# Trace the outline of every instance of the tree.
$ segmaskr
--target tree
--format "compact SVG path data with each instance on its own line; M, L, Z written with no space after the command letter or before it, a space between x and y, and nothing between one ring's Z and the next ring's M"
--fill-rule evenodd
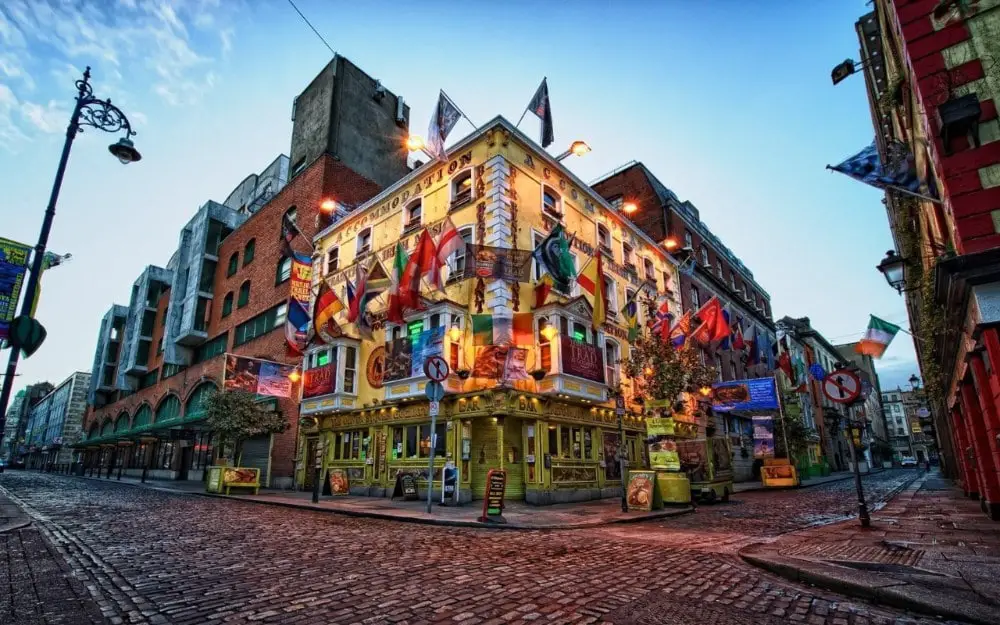
M714 367L703 365L696 347L688 343L680 348L675 348L671 340L662 338L660 334L655 334L644 328L641 333L630 345L629 356L623 363L623 371L633 380L633 392L635 396L653 400L676 400L682 391L695 392L704 387L710 386L717 379L717 373ZM655 308L652 300L646 300L645 304L648 318L655 318Z
M240 465L243 442L249 438L283 432L288 425L281 411L262 410L254 394L244 391L219 391L209 396L205 402L206 416L209 426L216 434L223 449L230 449L236 465Z
M792 416L785 414L780 414L775 416L774 426L775 452L776 457L784 457L790 459L801 456L811 443L814 432L804 424L801 416ZM785 445L786 436L791 455L787 453Z

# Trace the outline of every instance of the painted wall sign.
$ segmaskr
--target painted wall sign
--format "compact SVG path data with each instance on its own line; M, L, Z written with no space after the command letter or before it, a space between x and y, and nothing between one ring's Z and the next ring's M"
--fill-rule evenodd
M564 373L604 384L604 366L603 355L598 347L584 342L574 340L564 334L561 338L561 360Z

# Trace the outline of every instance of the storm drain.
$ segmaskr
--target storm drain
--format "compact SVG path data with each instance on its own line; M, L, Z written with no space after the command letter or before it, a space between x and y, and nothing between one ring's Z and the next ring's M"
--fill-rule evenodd
M849 544L815 544L803 543L781 551L782 555L787 556L811 558L829 560L841 560L854 562L911 566L917 564L926 553L922 550L916 550L905 547L894 545L888 548L879 546L867 547L861 547Z

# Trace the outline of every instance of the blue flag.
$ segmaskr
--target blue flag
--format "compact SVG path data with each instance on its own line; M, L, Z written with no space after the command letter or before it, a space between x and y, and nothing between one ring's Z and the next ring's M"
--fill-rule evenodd
M869 146L836 166L827 166L828 169L842 173L871 186L881 189L893 189L911 194L936 200L936 192L933 188L927 192L923 191L913 155L906 146L898 142L891 145L889 149L894 154L893 163L888 165L882 163L874 140Z

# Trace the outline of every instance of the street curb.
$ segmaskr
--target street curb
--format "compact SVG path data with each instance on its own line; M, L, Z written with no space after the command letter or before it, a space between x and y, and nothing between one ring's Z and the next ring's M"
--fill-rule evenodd
M739 555L745 562L789 580L816 586L846 595L893 607L937 617L960 620L981 625L1000 625L1000 617L992 607L979 605L902 581L887 582L876 575L858 570L843 568L812 561L782 556L765 549L765 553L751 553L741 550Z
M822 482L800 484L792 487L768 487L762 486L744 489L738 491L734 491L732 495L737 495L748 492L772 491L787 490L796 490L810 488L827 484L837 483L846 480L853 479L854 475L846 475L830 480L826 480Z
M175 494L237 501L249 504L256 504L334 514L358 518L369 518L392 521L437 526L470 528L495 530L532 531L573 530L619 524L628 524L674 517L694 512L694 506L688 506L649 513L640 517L593 521L568 524L533 525L482 523L478 521L422 518L401 516L369 511L314 507L311 503L299 503L283 501L271 501L213 493L186 491L130 482L111 481L101 478L82 476L67 476L107 483L113 483Z

